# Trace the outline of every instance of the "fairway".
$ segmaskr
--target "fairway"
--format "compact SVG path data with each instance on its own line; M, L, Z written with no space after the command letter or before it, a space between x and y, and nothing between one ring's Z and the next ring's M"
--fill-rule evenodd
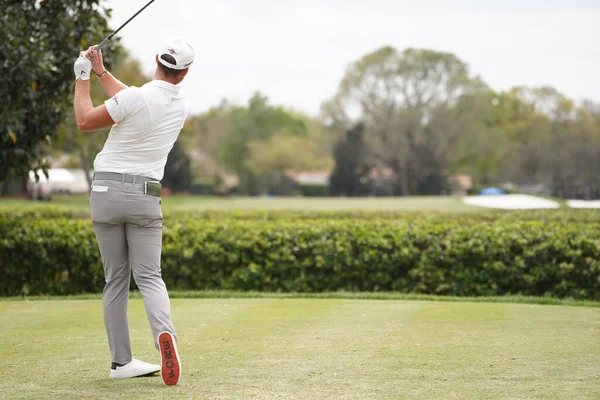
M164 387L159 377L114 381L108 379L110 360L102 319L101 300L0 301L0 339L3 344L0 387L0 399L107 399L119 397L133 399L483 399L599 399L600 392L600 308L520 304L330 299L173 299L172 304L184 372L179 387ZM153 347L142 300L133 298L130 302L130 321L134 357L158 363L158 353Z
M460 197L438 196L405 197L385 198L332 198L290 197L275 198L259 197L231 197L227 198L194 196L173 196L162 198L163 210L296 210L332 211L353 210L411 211L441 211L456 212L481 210L483 209L465 204ZM49 204L66 205L78 209L89 209L89 197L84 195L76 195L70 196L56 195L51 202L43 202L14 199L0 199L0 209L18 206L25 207L38 207Z

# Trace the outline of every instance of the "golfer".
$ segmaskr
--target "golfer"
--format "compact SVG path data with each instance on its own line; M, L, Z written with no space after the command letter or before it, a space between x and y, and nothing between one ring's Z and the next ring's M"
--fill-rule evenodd
M92 131L113 126L101 152L95 157L93 182L90 193L91 216L102 259L106 282L103 293L104 319L112 360L109 378L120 379L151 375L160 371L165 385L176 385L182 371L176 345L176 334L172 322L169 297L161 273L162 229L161 184L168 155L182 128L188 114L188 106L177 85L186 77L195 55L193 48L181 39L165 43L156 56L157 66L153 80L139 88L126 86L104 68L102 53L92 46L76 60L74 65L75 83L74 107L77 125L81 131ZM128 320L128 297L131 272L143 298L155 345L161 354L161 365L148 364L132 357ZM92 69L109 98L103 105L94 108L90 96L90 77Z

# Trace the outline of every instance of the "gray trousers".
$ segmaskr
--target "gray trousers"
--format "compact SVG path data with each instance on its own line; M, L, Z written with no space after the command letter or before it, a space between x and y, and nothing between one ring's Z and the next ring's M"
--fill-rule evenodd
M176 335L172 322L169 297L162 277L160 264L162 247L162 215L160 198L144 194L144 184L94 179L90 196L91 216L103 263L106 284L103 293L104 320L113 363L126 364L132 360L128 319L128 300L131 272L143 298L155 345L158 349L157 337L164 330Z

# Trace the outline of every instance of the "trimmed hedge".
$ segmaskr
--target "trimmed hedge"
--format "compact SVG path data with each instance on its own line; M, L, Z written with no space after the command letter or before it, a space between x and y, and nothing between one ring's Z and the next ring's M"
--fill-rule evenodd
M384 214L374 219L372 213L337 213L335 218L310 218L307 214L291 212L286 219L283 214L241 213L249 218L235 218L238 213L208 212L198 218L170 217L165 220L162 266L164 279L169 289L190 290L215 289L293 292L352 291L385 291L462 296L485 296L513 294L596 300L600 300L600 223L593 213L476 213L457 216L414 214L406 218ZM10 218L4 215L0 221L0 296L46 294L73 294L102 292L104 273L90 220L60 217L45 219L24 217ZM356 218L368 214L372 217Z
M300 184L299 188L301 195L307 197L324 197L328 196L329 188L327 185L321 184Z

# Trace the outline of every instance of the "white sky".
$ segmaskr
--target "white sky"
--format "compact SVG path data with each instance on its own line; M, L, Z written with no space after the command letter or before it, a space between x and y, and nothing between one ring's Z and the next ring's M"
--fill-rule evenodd
M145 72L152 74L157 47L164 39L174 36L184 37L195 47L197 59L182 86L189 97L193 113L203 112L225 98L235 103L244 103L257 90L268 96L271 102L316 115L322 102L334 94L347 66L367 53L388 44L400 50L408 47L427 48L454 53L470 66L472 73L480 75L493 89L502 90L517 85L550 85L576 101L586 98L600 102L600 1L596 0L279 0L157 0L119 33L125 46L142 64ZM106 0L104 4L113 9L111 27L115 29L146 4L148 0Z

